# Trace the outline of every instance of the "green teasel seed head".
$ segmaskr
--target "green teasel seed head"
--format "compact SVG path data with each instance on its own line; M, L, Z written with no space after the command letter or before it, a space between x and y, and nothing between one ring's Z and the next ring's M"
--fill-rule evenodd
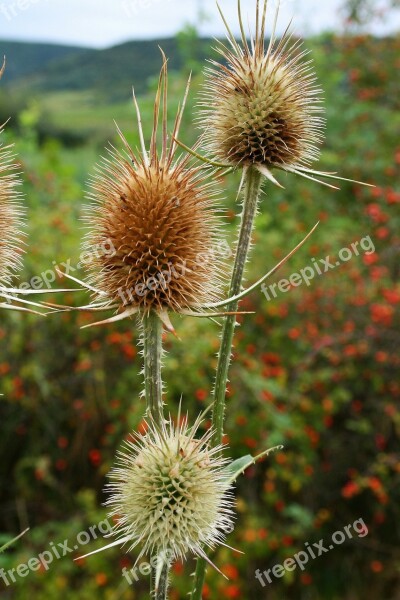
M138 560L144 555L167 555L173 560L183 560L190 554L205 556L204 548L215 548L233 528L233 497L224 469L229 461L221 456L222 447L210 448L211 430L198 439L194 438L200 421L190 428L185 418L181 425L175 426L170 419L160 430L151 420L146 435L134 434L118 457L118 465L111 471L108 489L112 494L106 504L112 509L111 515L117 520L113 531L128 547L129 552L140 544L142 548Z
M323 139L324 120L321 116L323 109L321 105L321 90L317 85L311 62L303 60L307 53L299 50L302 42L293 40L288 30L279 42L275 39L275 24L268 49L265 44L265 33L267 10L267 1L262 10L258 0L256 13L257 19L256 33L249 43L245 37L239 1L239 17L242 33L242 45L238 43L228 28L229 48L221 43L217 49L223 59L222 64L211 60L212 66L206 71L206 83L202 95L200 125L204 132L204 145L209 154L219 161L237 167L255 166L264 171L276 167L286 170L307 167L319 157L319 146Z

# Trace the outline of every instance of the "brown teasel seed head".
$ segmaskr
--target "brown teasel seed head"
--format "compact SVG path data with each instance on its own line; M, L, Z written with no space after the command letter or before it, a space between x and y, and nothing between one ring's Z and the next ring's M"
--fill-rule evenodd
M23 235L21 230L23 226L23 210L19 202L21 195L17 188L22 184L16 172L18 166L15 162L15 158L10 145L5 146L0 142L0 286L4 286L9 284L12 278L13 273L21 266L21 258L23 242ZM4 71L5 64L4 62L0 72L0 79ZM0 127L0 137L3 133L3 127Z
M110 147L109 158L104 158L91 182L90 199L92 203L85 218L89 228L85 245L88 258L85 262L90 274L89 283L113 303L128 309L137 307L140 311L176 311L198 307L205 303L215 301L220 297L222 284L222 254L215 251L221 241L220 225L213 184L206 181L201 169L188 165L190 155L175 159L176 145L174 140L168 148L167 130L167 68L164 62L155 104L155 117L150 152L144 146L139 113L138 118L142 147L140 152L134 152L120 133L125 149L125 154ZM156 144L160 106L163 102L162 133L162 153L158 151ZM176 118L172 140L176 139L182 117L183 105Z
M266 1L261 12L260 1L257 1L257 18L256 35L249 46L244 31L239 2L239 18L242 34L241 47L228 29L228 38L231 48L221 44L217 49L223 58L223 65L211 60L212 67L207 69L206 86L202 96L200 125L204 130L205 148L216 159L237 167L253 166L269 169L276 167L286 170L306 167L319 157L319 145L323 138L322 133L324 122L320 115L323 110L321 106L321 90L315 85L315 77L309 61L303 61L306 52L298 52L301 42L291 42L291 35L286 32L280 42L276 43L274 30L268 50L265 46L265 30L267 7Z

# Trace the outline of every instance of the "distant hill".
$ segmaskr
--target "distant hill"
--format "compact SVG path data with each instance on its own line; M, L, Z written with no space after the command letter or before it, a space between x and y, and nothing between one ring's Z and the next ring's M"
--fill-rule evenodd
M6 41L0 40L0 57L6 56L7 64L7 68L4 75L3 84L7 85L46 68L54 62L78 55L85 51L82 47L77 47L49 44Z
M104 50L94 50L37 44L24 44L5 42L0 42L0 52L6 53L8 62L7 77L3 83L15 91L47 93L62 91L87 91L96 92L101 100L118 101L128 96L133 84L138 93L145 92L149 78L158 74L161 62L160 45L169 59L170 69L179 69L184 65L176 39L166 39L156 41L132 41ZM209 46L209 40L200 40L201 48L204 48L204 57Z

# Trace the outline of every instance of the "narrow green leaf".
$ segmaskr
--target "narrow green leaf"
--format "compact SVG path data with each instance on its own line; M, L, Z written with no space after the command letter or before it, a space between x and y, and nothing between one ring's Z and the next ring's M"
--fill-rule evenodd
M255 457L248 455L242 457L234 461L228 465L225 469L225 473L227 476L229 483L233 483L248 467L257 462L257 461L275 451L281 450L285 447L281 445L269 449L260 454Z
M28 531L29 531L29 528L27 528L17 536L2 546L0 548L0 553L4 552L5 550L13 544L19 539Z

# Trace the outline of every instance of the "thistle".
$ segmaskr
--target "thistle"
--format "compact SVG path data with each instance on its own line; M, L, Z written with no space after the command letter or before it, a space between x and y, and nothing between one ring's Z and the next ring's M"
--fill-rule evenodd
M44 293L39 290L23 289L10 287L14 275L22 267L21 255L23 254L24 236L23 232L25 212L21 203L22 194L18 190L22 183L18 171L19 167L16 161L12 145L3 146L0 141L0 308L9 310L27 312L43 315L33 308L44 308L44 305L27 300L24 296L31 294ZM5 58L0 71L0 79L5 71ZM5 129L0 125L0 137Z
M23 211L19 202L20 196L18 189L21 183L16 172L18 168L11 146L4 146L0 143L0 228L1 232L0 245L0 286L3 287L10 284L13 275L21 266L22 242ZM3 128L0 128L0 135L4 132Z
M4 146L0 141L0 270L0 308L24 311L30 310L18 304L30 304L36 306L36 304L16 297L21 291L9 287L15 273L22 265L21 256L23 252L23 241L24 211L20 202L21 194L18 189L21 185L21 181L17 172L18 168L11 145ZM0 70L0 80L5 70L5 59ZM4 127L0 126L0 136L4 133ZM12 303L17 301L18 305Z
M168 557L170 561L183 560L190 554L206 557L203 547L211 549L222 543L226 533L233 529L233 499L224 469L229 461L221 456L222 447L210 448L209 443L212 433L209 429L200 439L194 438L203 417L199 417L193 427L188 427L187 420L183 419L181 424L176 426L170 420L159 427L150 419L146 435L135 434L126 444L124 451L119 453L118 464L110 473L111 483L107 485L111 495L106 504L112 509L111 514L117 521L113 533L119 536L117 543L126 545L128 552L142 545L138 558L148 554Z
M15 162L15 157L10 146L4 146L0 142L0 228L1 232L0 243L0 287L10 283L13 274L21 265L20 254L21 256L22 237L21 230L23 222L22 216L23 212L19 203L20 195L18 191L18 187L21 183L16 173L18 167ZM5 59L0 72L0 80L5 70ZM0 135L4 132L3 125L0 129Z
M191 155L176 157L177 144L173 141L169 144L167 132L167 65L164 59L154 109L154 121L149 153L145 145L139 108L135 99L141 145L141 152L135 151L129 146L122 133L118 130L125 148L124 154L111 147L108 158L104 158L91 182L89 197L91 204L86 212L85 219L89 228L84 247L88 257L86 264L88 280L85 286L94 291L95 299L91 308L105 310L116 309L119 313L105 322L110 322L136 314L156 313L171 331L169 312L198 312L202 306L216 301L221 296L223 259L212 250L222 241L214 188L201 168L188 165ZM178 135L188 90L176 117L172 138ZM161 153L156 145L162 104L162 136Z
M318 181L333 188L314 176L342 179L331 173L312 170L310 166L319 158L324 126L321 88L317 84L311 60L304 61L309 51L301 51L302 41L294 41L289 25L280 41L276 40L276 28L279 10L279 1L269 44L265 45L265 36L268 0L256 2L256 30L249 43L244 30L240 0L237 1L242 45L238 43L220 9L226 27L229 47L220 42L216 50L222 55L223 64L211 60L212 66L206 70L206 84L202 95L200 124L204 131L203 140L206 151L224 167L244 168L244 173L251 167L282 188L271 171L278 169Z

